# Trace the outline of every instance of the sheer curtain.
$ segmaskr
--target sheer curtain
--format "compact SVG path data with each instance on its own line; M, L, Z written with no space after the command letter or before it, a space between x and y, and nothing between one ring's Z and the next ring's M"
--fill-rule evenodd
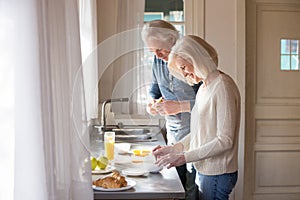
M99 84L100 104L108 98L113 98L130 97L130 104L120 103L116 103L112 105L112 110L118 114L126 114L133 111L133 112L137 113L138 111L136 107L137 101L137 96L140 86L137 76L142 65L142 58L143 44L140 36L140 32L143 25L144 10L145 2L142 0L113 0L109 1L103 0L97 0L98 15L98 19L100 26L98 26L98 39L99 43L98 47L99 61Z
M14 166L7 173L14 171L12 177L14 186L6 186L7 192L3 199L28 199L32 200L51 199L79 199L93 199L93 192L91 188L91 179L89 157L89 152L84 144L88 141L86 111L84 94L83 75L81 64L81 55L79 29L78 0L31 0L19 1L15 0L1 1L0 8L1 24L1 33L5 30L4 36L0 34L0 39L5 39L8 50L4 52L1 46L0 53L5 54L7 67L13 68L14 75L15 106L14 104L15 118L9 122L14 123L15 141L8 137L7 145L13 153L8 153L9 166ZM4 70L1 65L1 70L10 76L12 70Z
M83 79L85 95L86 104L87 120L89 121L98 117L98 69L96 48L97 46L97 13L96 0L79 0L79 6L80 28L80 40L82 56L82 63Z
M0 69L0 139L0 199L8 200L13 199L14 169L14 147L15 145L14 124L17 124L14 121L15 102L14 97L14 74L15 68L14 68L16 61L14 54L15 49L18 45L17 41L12 40L12 38L17 38L17 34L15 31L15 25L13 21L13 17L14 13L13 11L15 2L0 0Z
M137 48L128 53L119 59L116 66L114 71L123 75L122 79L126 80L126 84L119 84L125 82L119 79L114 81L116 86L113 92L113 95L117 95L122 94L122 91L131 92L127 94L130 98L130 104L129 113L136 114L145 114L146 109L146 105L142 100L142 94L145 94L145 90L144 83L148 76L141 76L145 66L143 65L142 60L144 49L143 50L144 45L141 39L141 30L144 24L144 18L145 2L140 0L129 0L125 1L119 0L118 8L117 23L117 29L118 33L130 30L135 30L135 37L124 37L124 39L120 45L125 46L132 46L132 43L136 43ZM131 89L128 89L128 84L132 85Z

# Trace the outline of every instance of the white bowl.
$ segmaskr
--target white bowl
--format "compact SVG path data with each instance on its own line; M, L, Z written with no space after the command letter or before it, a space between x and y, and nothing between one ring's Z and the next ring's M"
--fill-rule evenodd
M162 166L160 167L154 164L152 164L147 167L147 168L150 173L158 173L164 168Z

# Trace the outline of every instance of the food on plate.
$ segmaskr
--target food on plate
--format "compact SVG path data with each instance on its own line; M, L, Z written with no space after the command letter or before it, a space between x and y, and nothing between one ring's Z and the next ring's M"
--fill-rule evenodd
M91 163L91 169L94 170L96 169L94 168L96 168L98 164L96 163L98 162L96 158L95 157L91 157L90 161Z
M105 170L108 164L108 160L107 157L103 156L102 156L98 159L92 156L91 156L90 160L91 164L91 169L94 170Z
M151 150L147 149L142 149L141 151L141 155L144 156L148 156L151 152Z
M107 176L103 178L100 178L95 181L93 181L93 185L98 186L96 187L109 188L118 188L125 187L127 186L127 182L124 176L121 176L119 172L115 171L109 176Z
M132 152L133 153L132 158L132 162L135 163L141 163L143 162L145 158L143 157L146 157L151 154L151 150L145 149L133 149Z
M132 151L135 157L136 156L140 156L144 157L149 155L151 152L151 150L145 149L133 149Z
M97 162L98 167L102 170L105 170L108 164L108 158L104 156L101 156Z
M132 163L143 163L144 161L140 159L132 159Z

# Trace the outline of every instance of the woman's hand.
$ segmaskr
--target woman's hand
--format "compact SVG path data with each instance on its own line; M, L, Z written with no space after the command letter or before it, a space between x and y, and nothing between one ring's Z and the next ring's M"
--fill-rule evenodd
M153 155L157 158L161 156L165 155L169 153L174 152L174 147L172 146L159 146L161 145L158 146L153 149Z
M159 145L157 146L154 148L153 148L152 152L153 152L161 148L163 148Z
M159 158L155 163L156 165L161 166L167 166L168 169L172 167L180 166L186 163L185 157L183 153L180 153L172 152L160 157Z
M183 152L183 145L180 143L176 143L175 145L169 146L160 146L160 145L154 148L152 152L156 159L160 159L160 157L171 153L178 154Z

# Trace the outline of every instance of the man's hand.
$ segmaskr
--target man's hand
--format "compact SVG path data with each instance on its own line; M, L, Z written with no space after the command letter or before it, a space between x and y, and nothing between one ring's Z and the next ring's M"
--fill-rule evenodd
M154 116L155 115L159 114L156 108L155 109L155 105L163 101L163 97L158 98L160 99L152 99L150 103L147 104L147 108L146 109L148 113Z
M166 100L161 101L163 102L153 104L153 108L161 115L174 115L183 112L190 112L190 102L188 101L184 101Z
M154 108L153 107L153 103L152 102L147 104L147 108L146 109L149 114L153 115L153 116L158 114L157 110Z

